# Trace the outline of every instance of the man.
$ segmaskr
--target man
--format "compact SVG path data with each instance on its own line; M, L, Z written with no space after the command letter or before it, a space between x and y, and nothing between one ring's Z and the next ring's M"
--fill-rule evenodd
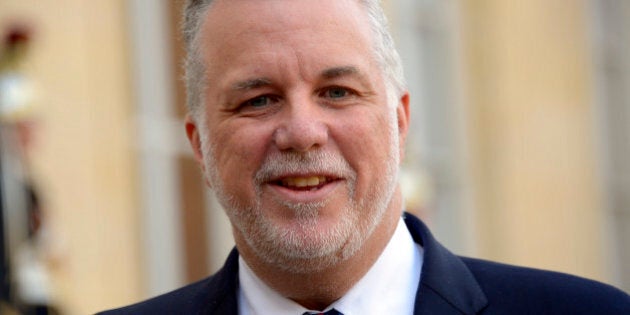
M435 241L421 221L403 212L397 176L409 123L409 103L400 62L385 26L385 19L377 1L365 0L194 0L187 3L185 29L188 52L187 78L190 113L186 121L186 132L209 187L215 191L232 224L236 247L221 270L212 277L158 297L108 314L302 314L310 312L332 314L565 314L630 314L630 296L607 285L567 275L502 265L453 255Z

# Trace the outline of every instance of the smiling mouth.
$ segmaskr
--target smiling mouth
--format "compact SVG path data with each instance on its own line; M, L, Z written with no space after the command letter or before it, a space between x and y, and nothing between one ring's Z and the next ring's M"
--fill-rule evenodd
M321 188L327 184L339 179L337 179L324 176L310 176L306 177L287 177L274 181L273 184L279 186L289 189L299 191L312 191L317 190Z

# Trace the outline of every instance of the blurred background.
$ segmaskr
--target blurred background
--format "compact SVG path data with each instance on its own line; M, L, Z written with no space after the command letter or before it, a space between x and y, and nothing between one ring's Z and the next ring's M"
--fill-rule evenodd
M147 298L201 278L219 268L232 245L230 226L215 200L205 188L186 141L182 122L185 112L180 64L183 53L178 33L181 0L0 0L0 210L0 236L1 314L44 312L51 314L87 314ZM401 176L408 210L422 216L442 242L457 253L510 263L567 272L603 281L630 290L630 115L630 0L390 0L384 2L405 67L412 97L412 123L407 156Z

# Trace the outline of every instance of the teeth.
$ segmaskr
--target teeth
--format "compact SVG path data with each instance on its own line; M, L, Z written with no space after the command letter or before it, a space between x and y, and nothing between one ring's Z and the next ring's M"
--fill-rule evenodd
M323 176L313 176L309 177L294 177L286 178L281 181L284 186L302 188L311 186L312 187L318 186L321 184L326 182L326 178Z
M317 177L311 177L307 179L307 185L310 186L318 186L320 182L319 178Z
M295 179L295 186L298 187L306 187L308 184L308 179L302 178L299 178Z

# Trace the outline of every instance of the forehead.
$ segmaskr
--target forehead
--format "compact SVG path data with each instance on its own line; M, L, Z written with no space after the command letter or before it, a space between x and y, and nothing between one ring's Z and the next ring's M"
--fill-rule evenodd
M362 45L362 47L353 47L365 54L365 46L371 46L371 34L367 16L363 7L355 0L216 0L210 7L201 26L200 35L200 44L204 55L210 54L217 57L226 52L232 53L247 50L265 51L273 45L293 46L307 52L310 48L324 48L345 45L347 49L352 50L352 46Z
M292 27L310 24L314 19L328 25L339 25L352 20L362 20L364 12L359 0L214 0L208 8L206 23L216 21L220 24L237 24L247 27L253 27L259 29L273 29L279 27Z

